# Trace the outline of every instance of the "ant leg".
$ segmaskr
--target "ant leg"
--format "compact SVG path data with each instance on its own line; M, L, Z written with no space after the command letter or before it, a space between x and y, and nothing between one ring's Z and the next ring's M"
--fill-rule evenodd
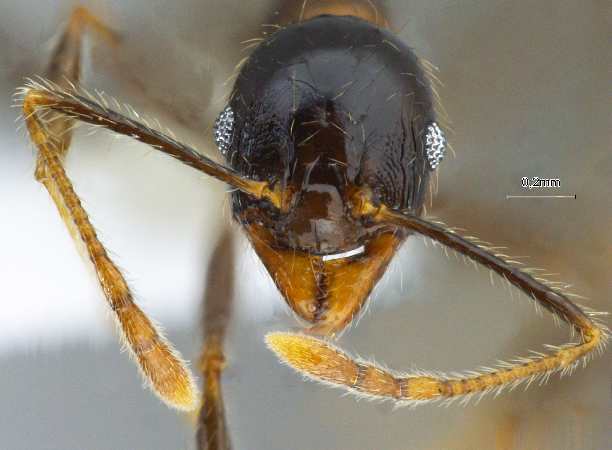
M67 87L66 79L76 82L80 77L80 61L82 37L87 28L94 31L97 37L102 39L108 44L115 47L119 44L120 38L117 33L102 22L85 7L79 6L73 9L67 25L54 51L47 69L48 78Z
M197 389L189 370L179 355L165 339L159 330L134 302L132 294L123 276L99 240L86 212L63 168L62 159L69 148L72 120L64 121L60 110L47 112L43 121L37 108L41 106L58 105L59 98L54 98L50 91L28 92L23 103L23 109L29 133L38 150L36 177L47 189L75 242L83 244L94 267L100 284L122 332L125 343L137 361L146 381L157 394L168 404L179 409L191 410L197 404ZM61 86L72 86L79 80L80 48L82 35L86 27L92 28L102 36L116 43L116 35L83 8L76 8L55 52L49 68L50 76L61 84L54 84L56 90L66 92Z
M128 111L133 117L115 111L109 107L110 98L98 94L98 99L86 91L71 84L67 90L52 82L42 79L38 81L30 80L17 92L22 95L21 106L30 136L39 149L41 158L48 158L50 153L62 154L57 150L62 147L62 136L56 136L50 127L58 118L78 121L113 131L140 141L176 159L189 166L223 182L255 198L268 200L273 206L280 208L282 203L282 194L279 186L271 185L267 182L251 180L230 168L223 166L186 145L150 126L147 120L133 111ZM119 107L119 103L113 99L114 103ZM53 116L49 120L49 112Z
M200 450L230 450L231 446L226 423L221 384L221 375L226 363L223 348L223 344L231 312L233 297L233 247L232 232L229 228L219 240L212 256L207 279L203 321L204 329L204 342L200 362L200 368L204 383L202 401L198 419L197 444Z
M249 180L201 155L194 150L155 130L108 108L105 97L97 101L87 93L75 87L78 77L80 38L86 25L115 41L115 35L85 10L78 8L73 15L56 52L50 70L57 83L50 81L32 82L21 90L23 115L31 138L38 150L36 177L47 189L69 231L77 243L83 244L93 265L104 293L118 323L127 346L135 357L145 379L151 387L168 405L189 411L197 406L197 390L191 374L180 356L164 338L158 329L133 301L133 297L123 276L101 243L64 169L62 160L69 146L72 127L76 121L88 122L138 139L172 156L193 167L258 198L267 198L274 204L280 203L280 195L265 183Z
M129 347L133 351L145 377L160 397L170 405L180 409L191 409L195 406L196 390L190 373L178 355L163 338L150 321L134 303L126 282L98 239L95 231L63 167L62 160L63 142L54 135L47 125L49 118L45 113L50 111L61 113L69 118L99 125L119 133L136 138L167 154L195 168L235 187L259 199L268 199L273 205L280 205L281 197L280 192L266 183L245 179L239 174L218 164L172 138L121 114L114 112L102 104L49 83L42 84L32 83L24 92L25 96L22 107L29 134L39 152L40 167L44 167L42 174L37 173L37 177L48 190L69 230L75 239L84 243L110 305L116 315Z
M520 358L512 362L502 362L497 367L468 372L462 376L449 376L421 371L399 374L385 369L377 365L357 360L324 341L298 334L274 333L266 335L267 343L277 355L295 369L308 377L342 387L359 394L414 404L429 401L455 398L462 395L467 402L474 393L500 392L507 386L515 386L523 382L530 383L536 379L546 380L554 372L569 373L581 363L586 364L595 350L603 351L609 337L609 330L596 320L597 313L588 312L573 303L565 292L524 269L520 269L510 258L469 239L462 237L443 225L391 210L384 206L376 207L367 200L357 206L357 215L368 216L375 221L394 225L432 239L464 255L495 272L520 289L544 307L561 318L580 333L581 342L549 347L550 353L539 353L527 358Z
M93 30L96 36L112 47L118 47L120 39L117 33L109 28L93 15L85 8L80 6L74 8L64 31L52 54L47 70L47 78L65 90L79 83L80 77L81 54L82 38L86 30ZM67 151L71 140L73 121L67 119L57 120L50 116L47 121L49 130L57 139L57 152L63 157ZM44 178L45 169L40 156L37 160L36 177L39 181Z

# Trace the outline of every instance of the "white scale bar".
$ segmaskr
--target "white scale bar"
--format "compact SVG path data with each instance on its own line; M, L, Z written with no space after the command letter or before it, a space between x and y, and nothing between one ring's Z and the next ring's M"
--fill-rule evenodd
M568 198L575 199L577 198L576 194L572 194L574 195L506 195L506 199L519 198Z

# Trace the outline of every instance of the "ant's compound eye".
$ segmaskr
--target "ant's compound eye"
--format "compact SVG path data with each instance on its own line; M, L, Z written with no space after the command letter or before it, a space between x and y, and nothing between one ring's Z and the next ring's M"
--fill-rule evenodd
M228 151L231 145L233 133L234 117L233 111L229 105L218 115L213 128L215 142L222 154L225 155Z
M425 148L427 157L431 170L435 170L438 166L444 157L446 148L446 140L442 131L436 123L433 122L427 126L425 138Z

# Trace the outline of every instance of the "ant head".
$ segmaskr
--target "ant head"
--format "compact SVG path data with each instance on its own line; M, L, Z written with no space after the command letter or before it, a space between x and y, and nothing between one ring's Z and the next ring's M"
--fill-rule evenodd
M369 190L372 201L393 209L420 214L428 188L430 175L442 159L445 140L436 122L428 78L415 54L393 35L365 21L352 17L321 16L282 29L265 40L255 49L241 69L227 106L219 116L215 129L216 142L229 164L245 177L274 185L281 195L280 209L236 191L233 196L233 214L247 231L258 253L294 310L309 321L336 327L356 311L342 309L342 300L330 301L330 291L342 292L360 304L381 275L403 235L389 225L375 224L353 214L353 193L359 190ZM336 255L365 248L361 255L335 260Z

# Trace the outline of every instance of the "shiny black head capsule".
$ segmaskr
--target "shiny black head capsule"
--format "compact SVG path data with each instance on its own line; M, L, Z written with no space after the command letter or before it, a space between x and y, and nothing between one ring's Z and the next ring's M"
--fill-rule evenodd
M430 173L439 160L440 136L435 120L428 80L414 53L391 33L355 17L320 16L305 22L291 25L275 34L258 46L239 73L228 107L232 114L231 144L224 141L226 157L231 166L250 178L277 182L289 198L284 212L268 211L261 203L240 193L234 193L234 214L241 221L260 221L273 231L275 244L319 254L344 251L357 246L373 232L351 216L347 198L354 187L368 187L376 200L396 209L418 211L422 206ZM438 148L428 150L426 142L428 127L434 127Z

